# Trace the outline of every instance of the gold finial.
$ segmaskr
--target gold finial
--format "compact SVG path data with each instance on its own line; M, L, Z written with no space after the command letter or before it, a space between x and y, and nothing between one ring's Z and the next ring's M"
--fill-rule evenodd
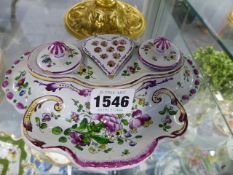
M78 3L71 7L65 15L65 20L64 18L66 28L76 37L79 39L83 39L90 36L94 35L103 34L114 34L125 35L130 38L135 39L139 37L144 33L145 27L145 20L143 15L134 7L127 3L114 0L87 0L82 2Z

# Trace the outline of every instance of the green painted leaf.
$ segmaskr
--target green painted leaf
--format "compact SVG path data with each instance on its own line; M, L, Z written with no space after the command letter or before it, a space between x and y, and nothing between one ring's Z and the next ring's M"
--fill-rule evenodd
M46 123L41 123L40 126L41 129L46 129L48 127Z
M93 121L90 125L90 129L91 131L99 133L102 129L103 127L104 129L104 124L101 122L97 124L96 125Z
M40 125L40 118L39 117L35 117L35 122Z
M61 127L57 126L57 127L52 128L52 133L55 135L60 135L62 132L63 131Z
M121 145L125 142L124 141L122 138L118 137L117 140L119 145Z
M16 80L19 80L21 76L22 75L18 76L14 79Z
M164 111L159 111L159 114L164 115L166 112L166 110L162 110Z
M77 128L77 124L73 124L75 125L72 125L72 129L76 129Z
M27 88L28 84L28 82L27 82L21 86L25 87L23 88Z
M109 139L105 137L97 135L92 135L91 138L95 140L97 143L101 144L105 144L109 143Z
M64 135L68 135L66 136L70 135L71 131L71 129L69 128L64 131Z
M166 127L166 129L170 129L172 127L169 125L164 127Z
M140 135L135 136L136 139L139 139L143 137Z
M162 126L163 128L163 124L159 124L160 129Z
M81 122L78 128L80 130L85 130L87 127L88 125L88 121L85 117Z
M122 119L121 122L126 126L128 126L128 120L124 119Z
M130 154L130 153L128 149L125 149L122 153L122 155L126 155Z
M88 136L84 135L83 141L85 143L83 144L90 145L91 141L91 138Z
M67 138L65 137L60 137L59 140L59 142L64 143L68 142L67 141Z
M176 111L170 110L169 113L171 115L173 115L177 114L178 111Z
M80 145L76 145L75 148L79 150L83 151L83 149Z
M108 152L112 151L112 148L109 148L103 151L106 153L110 153Z

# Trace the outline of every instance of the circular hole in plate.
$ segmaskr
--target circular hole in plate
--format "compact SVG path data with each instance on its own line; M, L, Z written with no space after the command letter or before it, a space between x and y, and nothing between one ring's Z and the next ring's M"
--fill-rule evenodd
M123 39L121 40L120 41L119 43L122 45L125 45L127 42Z
M114 48L112 47L110 47L108 48L107 49L108 52L113 52L114 50Z
M115 40L111 43L116 46L120 43L116 40Z
M106 54L102 54L101 53L100 58L104 59L108 58L108 55Z
M118 46L117 49L118 51L123 52L125 49L125 47L123 46Z
M92 45L96 46L100 43L98 41L94 41L93 40Z
M116 66L114 65L116 64L113 60L109 60L111 61L108 61L107 65L110 67Z
M113 53L113 57L114 59L118 59L122 56L118 53Z
M99 47L95 47L97 48L94 48L94 51L97 53L99 53L103 50Z
M108 45L107 41L102 41L101 44L101 46L106 47Z

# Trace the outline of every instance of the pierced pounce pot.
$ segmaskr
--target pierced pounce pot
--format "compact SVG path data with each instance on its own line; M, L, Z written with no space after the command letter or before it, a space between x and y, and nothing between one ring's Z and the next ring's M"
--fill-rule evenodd
M197 93L200 82L198 71L191 58L186 57L173 43L162 37L142 43L140 47L135 47L134 42L123 36L111 35L101 35L86 39L82 43L82 50L65 42L55 42L42 45L22 55L6 73L2 86L9 102L13 104L18 112L23 113L22 133L26 142L35 149L57 152L69 157L76 166L93 169L97 168L112 170L132 167L149 157L161 139L168 138L174 138L183 134L187 128L188 122L187 116L182 104L186 103ZM134 93L131 112L125 113L90 113L90 106L91 95L94 89L121 90L131 89Z

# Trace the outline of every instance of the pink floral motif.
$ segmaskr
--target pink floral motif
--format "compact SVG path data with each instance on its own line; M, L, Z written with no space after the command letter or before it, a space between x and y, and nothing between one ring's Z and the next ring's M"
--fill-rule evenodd
M25 108L23 104L20 102L19 101L16 105L17 108L20 109L24 109Z
M155 39L154 42L154 46L156 50L157 51L161 53L163 53L167 50L170 49L171 45L171 42L167 39L163 37L159 37Z
M42 116L42 122L47 122L51 120L51 114L49 113L43 113Z
M96 119L102 122L105 126L108 132L112 133L122 129L123 128L121 124L119 119L114 115L102 114L98 114L95 116L95 120Z
M138 128L144 125L148 122L151 121L151 117L147 114L142 114L142 111L141 110L137 110L133 112L132 115L133 118L130 120L129 125L130 129Z
M14 96L12 92L8 92L6 95L7 99L12 100Z
M12 70L10 69L6 71L6 75L10 75L12 72Z
M20 61L21 60L16 60L14 63L15 65L19 63Z
M2 87L4 88L8 86L9 84L10 83L6 80L5 79L2 83Z
M89 95L90 94L90 90L86 89L81 89L83 90L80 90L78 94L81 96L84 96L85 97Z
M60 58L58 57L63 57L65 55L65 51L69 49L68 48L65 44L65 43L57 41L53 42L48 48L49 52L55 56L55 57Z
M79 116L76 112L72 112L71 114L71 118L76 124L79 120Z

